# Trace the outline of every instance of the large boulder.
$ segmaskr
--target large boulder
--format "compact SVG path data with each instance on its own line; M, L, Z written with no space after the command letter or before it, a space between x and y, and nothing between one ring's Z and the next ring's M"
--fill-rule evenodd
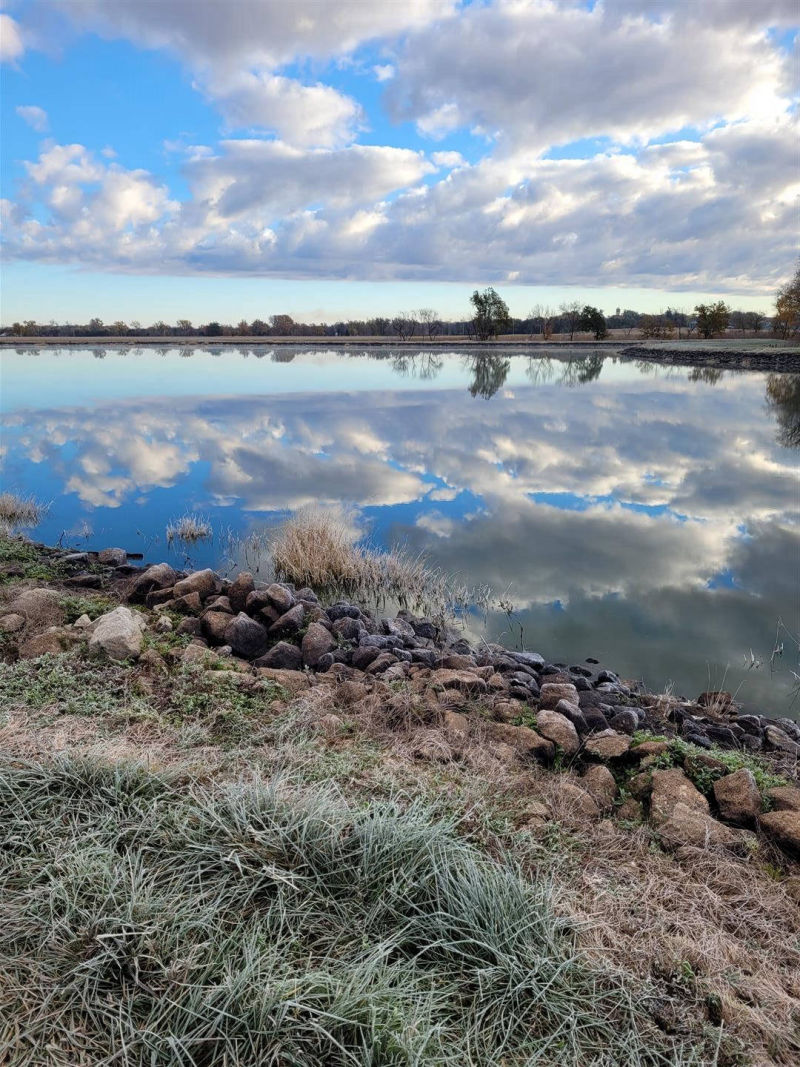
M126 550L116 547L112 547L101 550L98 555L98 561L103 564L115 567L119 567L124 566L127 562L127 554Z
M490 748L494 749L498 744L511 747L521 758L530 758L546 762L551 761L555 754L555 748L552 742L528 727L496 722L486 723L486 736L490 743Z
M278 620L269 627L269 633L271 637L281 637L294 635L303 627L305 620L305 609L303 605L299 603L292 607L286 612L280 616Z
M610 729L593 735L585 743L585 751L587 755L605 761L619 758L627 753L631 745L631 737L627 735L618 733Z
M96 620L89 642L89 652L99 652L114 660L138 659L141 653L143 640L143 632L146 626L145 620L142 615L124 606L120 606Z
M594 798L587 791L576 784L566 781L561 782L551 801L551 811L554 818L568 822L580 822L593 821L599 818L600 810Z
M579 702L577 689L573 684L546 682L541 686L539 701L540 708L554 710L560 701L564 700L577 707Z
M0 608L0 613L6 616L13 615L22 616L28 627L37 629L50 626L60 625L64 619L64 612L61 606L61 595L54 590L35 588L25 590L11 601Z
M254 666L294 671L299 671L302 667L302 651L296 646L284 641L280 641L255 661Z
M447 689L455 689L470 695L478 695L487 692L487 684L485 680L471 671L448 669L440 669L432 672L430 679L431 686Z
M747 826L753 825L762 808L761 797L753 773L746 767L717 780L712 787L721 818L736 825Z
M651 819L657 826L671 817L678 804L682 804L686 808L709 815L709 803L680 768L653 771L652 777L650 807Z
M289 589L285 586L278 583L272 583L265 591L270 603L281 615L287 612L295 604L295 598Z
M250 572L244 571L238 573L236 577L231 584L227 592L232 611L237 614L245 610L248 595L255 590L255 584L253 576Z
M696 848L735 848L739 841L736 832L702 811L679 802L673 807L671 815L658 826L658 835L665 846L672 848L679 848L687 845Z
M175 583L173 594L176 598L195 593L202 599L212 595L217 590L217 578L212 569L204 569L193 573Z
M760 816L759 823L760 827L782 847L789 851L800 855L800 812L788 810L770 812Z
M800 812L800 788L789 786L780 786L771 788L768 792L767 795L772 804L774 810L781 811L791 811Z
M565 756L570 758L576 755L580 747L580 742L575 725L565 716L555 711L541 710L537 714L536 725L538 733L552 742L561 749Z
M617 794L617 784L611 771L604 764L592 764L580 779L580 785L593 799L601 811L607 811L611 809Z
M159 563L151 566L141 573L133 578L130 588L129 599L137 601L143 601L147 594L155 590L163 590L172 588L178 580L178 575L168 563Z
M311 622L302 640L302 658L305 665L312 668L316 667L321 658L336 647L336 642L325 626L317 622Z
M201 621L202 631L203 635L214 645L222 645L226 644L226 634L227 628L231 621L231 615L225 612L216 610L211 610L204 613Z
M237 616L229 620L224 634L225 644L229 645L234 653L247 659L253 659L262 655L267 648L268 638L266 628L241 611Z

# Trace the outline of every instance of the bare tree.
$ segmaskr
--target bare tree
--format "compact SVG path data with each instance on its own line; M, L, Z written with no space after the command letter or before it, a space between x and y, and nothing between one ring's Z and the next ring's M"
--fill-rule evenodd
M408 340L414 335L417 325L417 313L412 311L410 312L401 312L392 319L392 331L397 334L400 340Z
M442 329L442 323L435 309L429 308L420 308L417 314L420 324L430 340L433 341Z
M537 304L529 313L528 317L531 321L530 339L532 340L535 335L540 333L545 341L550 339L552 335L556 316L556 310L550 306Z
M181 334L185 335L189 335L192 330L192 324L190 320L186 319L178 319L176 325Z
M569 331L570 341L572 341L580 320L582 309L581 301L574 301L562 303L559 308L561 315L565 320Z

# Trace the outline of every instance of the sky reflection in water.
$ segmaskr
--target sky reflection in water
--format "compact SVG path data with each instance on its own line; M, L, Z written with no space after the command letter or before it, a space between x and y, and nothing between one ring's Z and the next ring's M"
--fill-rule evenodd
M54 502L36 536L73 543L86 523L90 548L118 544L154 559L166 558L165 523L189 508L209 515L216 529L245 533L308 503L353 505L377 544L405 543L472 584L488 583L517 606L512 631L502 615L489 617L488 636L515 643L521 628L526 646L571 663L592 655L659 688L670 681L687 694L724 684L751 705L786 714L798 664L788 651L772 676L768 666L777 617L798 632L800 376L687 370L616 361L597 353L567 361L517 355L373 351L347 354L316 349L269 350L41 350L2 353L5 485ZM219 563L220 538L193 555L196 565ZM765 663L759 671L743 670L751 651Z

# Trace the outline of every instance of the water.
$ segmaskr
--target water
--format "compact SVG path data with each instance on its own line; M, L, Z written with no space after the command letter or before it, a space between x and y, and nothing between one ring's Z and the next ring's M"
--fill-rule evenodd
M319 348L275 349L43 349L1 353L5 486L53 502L35 536L93 549L117 544L153 560L183 558L165 543L165 525L188 509L209 516L217 536L192 552L193 565L220 565L228 531L241 535L270 526L304 504L348 505L376 545L404 544L474 585L486 583L513 602L515 613L468 619L470 631L574 664L590 655L658 689L670 684L688 696L719 685L735 691L749 708L797 716L792 670L799 671L797 648L783 630L784 655L771 660L778 618L795 634L799 632L800 376L680 369L614 360L598 353L571 359L376 349L346 353Z

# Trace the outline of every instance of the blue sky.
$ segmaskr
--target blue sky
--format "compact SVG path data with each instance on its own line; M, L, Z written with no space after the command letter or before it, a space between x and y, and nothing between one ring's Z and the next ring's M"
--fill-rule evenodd
M573 299L650 311L722 295L739 307L769 310L774 290L793 270L796 221L797 27L793 0L684 4L674 0L608 0L594 5L561 0L459 4L456 0L410 0L402 5L367 5L361 0L239 0L231 6L205 0L23 1L2 6L2 154L0 158L5 232L2 322L22 319L234 320L284 312L319 321L433 305L446 317L464 317L471 287L494 283L519 316L536 304Z

